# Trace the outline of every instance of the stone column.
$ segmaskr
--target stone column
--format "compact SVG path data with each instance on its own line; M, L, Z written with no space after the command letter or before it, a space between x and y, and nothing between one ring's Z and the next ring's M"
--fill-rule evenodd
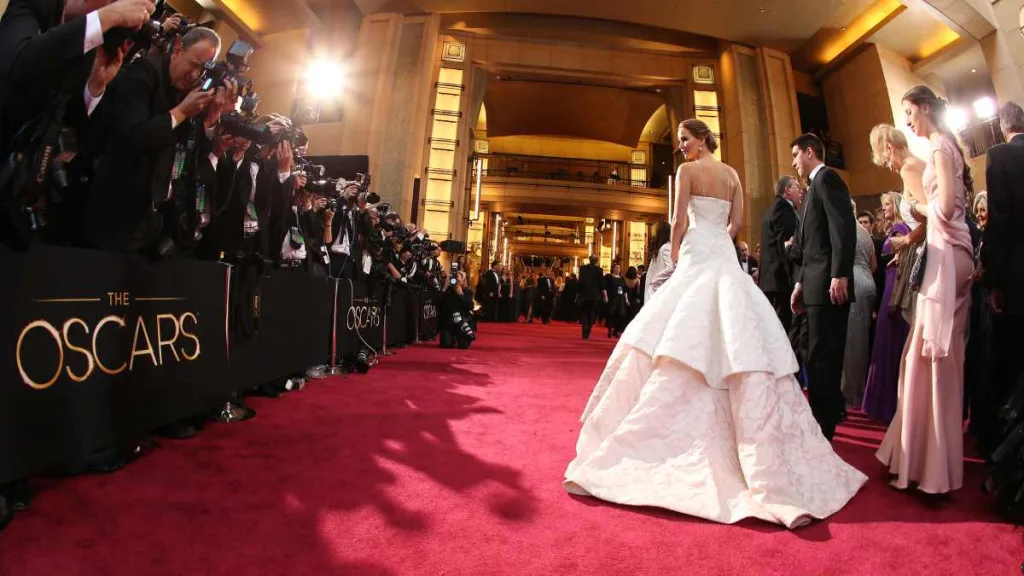
M983 14L996 28L996 31L981 39L980 43L995 89L997 98L1000 102L1013 101L1024 105L1024 36L1021 32L1023 3L1019 0L994 0L988 5L978 5Z

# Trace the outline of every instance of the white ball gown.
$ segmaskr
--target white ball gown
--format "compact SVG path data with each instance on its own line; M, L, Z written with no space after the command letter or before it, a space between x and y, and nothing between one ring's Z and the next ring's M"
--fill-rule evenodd
M619 504L659 507L725 524L753 517L792 528L837 512L854 496L868 478L837 456L823 435L793 374L799 368L788 338L768 301L749 276L740 269L727 225L731 206L730 201L694 195L688 207L690 226L684 237L675 273L645 305L618 342L582 415L576 456L565 472L565 488L573 494L588 495Z

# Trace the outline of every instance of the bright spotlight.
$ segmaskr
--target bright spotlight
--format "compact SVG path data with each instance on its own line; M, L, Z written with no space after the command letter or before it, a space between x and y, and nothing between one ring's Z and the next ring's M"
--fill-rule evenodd
M316 59L308 68L306 74L306 88L307 96L314 100L330 100L338 97L341 93L344 77L344 71L339 63L325 59Z
M984 97L978 99L973 102L973 106L975 114L979 119L987 120L995 116L996 112L996 105L993 99L988 97Z
M953 133L958 133L966 127L968 123L968 115L966 111L959 107L951 107L946 111L945 118L946 125Z

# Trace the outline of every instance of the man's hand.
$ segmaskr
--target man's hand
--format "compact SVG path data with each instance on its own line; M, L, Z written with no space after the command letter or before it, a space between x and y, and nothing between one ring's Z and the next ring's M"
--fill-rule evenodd
M171 110L171 113L179 123L185 119L194 117L200 114L210 103L214 97L214 90L203 91L199 88L196 88L186 96L184 100Z
M161 28L164 35L168 34L181 28L182 20L182 15L175 13L166 18L161 24Z
M231 79L225 87L220 87L216 89L211 104L207 107L204 122L205 127L210 128L217 124L222 116L232 111L236 105L238 88L237 83Z
M798 315L804 313L804 306L802 296L802 283L796 283L791 297L791 309L793 313Z
M784 243L784 248L789 249L793 244L795 240L795 236L793 237L792 237Z
M215 140L213 148L213 154L218 157L223 156L227 151L231 149L234 137L229 134L218 134Z
M895 236L890 240L890 244L894 253L897 253L901 251L907 246L909 245L909 239L904 235L899 236Z
M831 300L834 305L840 306L844 305L849 301L848 288L848 278L832 278L829 291Z
M106 50L98 50L94 59L92 69L88 81L87 88L90 95L94 98L100 97L105 91L106 87L109 83L116 76L122 65L125 52L124 46L120 46L114 56L109 55Z
M113 28L122 28L137 29L141 27L143 23L149 20L151 15L155 10L154 2L148 0L118 0L98 10L101 28L104 33Z
M335 210L331 209L332 208L328 208L323 211L323 220L326 226L330 227L333 221L335 214Z
M291 145L289 141L285 140L278 145L277 150L278 167L280 172L291 172L294 166L294 158Z
M1002 314L1004 311L1004 299L1005 295L1003 289L990 289L988 298L991 311L996 314Z
M321 211L327 209L328 202L326 198L321 197L316 199L313 203L313 209L317 211Z

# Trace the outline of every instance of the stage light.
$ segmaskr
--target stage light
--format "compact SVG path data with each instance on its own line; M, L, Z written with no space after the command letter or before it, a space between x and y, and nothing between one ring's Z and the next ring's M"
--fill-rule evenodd
M309 98L315 100L331 100L340 96L345 78L345 73L342 67L338 62L322 58L318 58L312 62L306 72L306 93Z
M957 107L950 107L946 112L944 120L948 128L954 133L958 133L966 127L968 123L968 114L963 108Z
M979 119L986 120L996 116L996 105L993 99L988 97L984 97L978 99L973 102L973 106L975 114Z

